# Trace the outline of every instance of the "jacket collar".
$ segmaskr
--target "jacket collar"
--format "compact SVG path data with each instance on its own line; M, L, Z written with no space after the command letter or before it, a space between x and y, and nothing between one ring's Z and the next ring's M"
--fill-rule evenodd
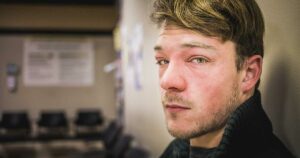
M231 115L228 120L225 129L224 133L219 146L217 147L216 151L212 157L218 157L222 155L226 155L226 157L235 157L240 154L245 153L252 153L246 150L260 150L264 147L264 142L267 142L268 137L272 131L272 126L270 121L263 109L261 103L261 96L259 91L257 90L252 97L251 97L237 108Z

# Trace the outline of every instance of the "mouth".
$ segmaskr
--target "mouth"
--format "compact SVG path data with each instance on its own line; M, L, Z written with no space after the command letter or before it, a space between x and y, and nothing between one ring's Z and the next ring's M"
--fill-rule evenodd
M182 112L192 109L190 108L185 106L173 104L166 104L166 106L165 107L168 112L175 113Z

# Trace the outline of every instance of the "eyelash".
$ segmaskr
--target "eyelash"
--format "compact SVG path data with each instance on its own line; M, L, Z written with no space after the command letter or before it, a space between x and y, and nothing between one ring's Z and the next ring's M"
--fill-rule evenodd
M168 60L162 59L161 60L157 60L156 64L160 66L163 65L168 64L170 62ZM164 62L166 63L161 63Z
M195 57L195 58L192 58L189 61L197 64L203 64L203 63L207 63L208 62L208 59L205 58L204 57ZM196 60L196 61L195 60ZM195 61L195 62L194 62Z
M188 62L191 62L197 64L201 64L209 62L209 60L203 57L195 57L188 60ZM157 60L156 64L160 66L164 65L169 63L169 61L165 59L157 59Z

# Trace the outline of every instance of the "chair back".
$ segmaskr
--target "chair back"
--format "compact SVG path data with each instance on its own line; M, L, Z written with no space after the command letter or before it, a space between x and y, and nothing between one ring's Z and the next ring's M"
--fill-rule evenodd
M112 156L110 157L115 158L123 158L125 153L126 153L126 152L130 147L131 143L133 139L133 137L129 135L122 135L118 141L116 143L112 150L110 151Z
M114 146L121 134L123 129L122 126L115 121L114 121L109 124L109 125L105 130L103 134L103 140L105 148L108 150L112 149L113 145Z
M31 126L31 124L27 113L25 112L5 112L2 114L1 127L5 129L12 130L25 129L30 130Z
M40 118L38 122L38 125L41 127L50 128L67 127L67 120L64 112L42 112Z
M101 111L93 110L80 110L77 114L77 118L75 122L76 125L79 126L88 126L86 127L95 126L102 125L104 121L103 115L102 115Z

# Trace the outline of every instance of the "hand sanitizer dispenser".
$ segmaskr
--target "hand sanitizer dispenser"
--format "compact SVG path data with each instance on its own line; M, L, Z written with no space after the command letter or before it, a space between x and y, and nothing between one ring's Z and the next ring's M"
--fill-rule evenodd
M6 70L7 74L7 87L10 93L11 92L16 92L17 90L17 86L18 86L17 82L17 78L19 74L19 69L17 65L15 64L7 64Z

